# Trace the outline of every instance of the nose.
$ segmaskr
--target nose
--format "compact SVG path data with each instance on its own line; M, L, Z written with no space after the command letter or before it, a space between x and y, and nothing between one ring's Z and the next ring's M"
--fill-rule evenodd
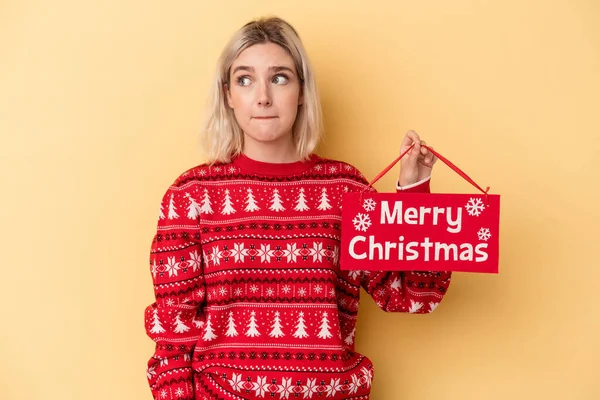
M259 106L270 106L272 101L271 96L271 94L267 83L263 83L259 85L258 86L257 101Z

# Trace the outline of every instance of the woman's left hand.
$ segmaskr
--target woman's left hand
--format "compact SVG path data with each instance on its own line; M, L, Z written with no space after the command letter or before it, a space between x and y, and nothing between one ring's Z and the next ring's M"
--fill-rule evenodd
M406 133L401 146L400 155L414 144L414 146L401 160L401 168L399 178L399 182L400 186L406 186L420 181L430 176L432 171L433 166L437 159L434 155L423 146L425 142L421 140L418 134L415 131L411 130Z

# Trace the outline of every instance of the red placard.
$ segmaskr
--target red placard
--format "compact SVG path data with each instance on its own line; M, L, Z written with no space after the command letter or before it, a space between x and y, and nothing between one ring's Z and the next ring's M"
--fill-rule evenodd
M342 209L342 234L341 269L376 270L414 270L498 273L500 195L484 195L411 193L346 193L343 198Z

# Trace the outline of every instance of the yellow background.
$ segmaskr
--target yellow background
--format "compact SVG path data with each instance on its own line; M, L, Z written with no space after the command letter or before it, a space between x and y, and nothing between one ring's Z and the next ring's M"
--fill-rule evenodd
M143 327L143 308L154 300L147 260L161 196L180 172L200 163L197 134L216 58L230 35L250 18L272 13L287 19L298 29L315 66L323 101L327 133L318 153L353 163L370 179L396 157L404 131L412 128L481 184L502 195L500 275L455 273L448 295L434 314L427 316L385 314L365 295L361 306L357 347L375 362L374 400L401 399L600 399L599 348L600 265L598 261L599 219L600 3L594 0L498 1L453 0L378 2L350 1L174 1L5 1L0 2L0 113L2 193L1 272L0 395L2 399L150 399L144 367L154 348ZM440 162L434 172L434 192L476 192ZM380 191L392 191L397 169L376 185Z

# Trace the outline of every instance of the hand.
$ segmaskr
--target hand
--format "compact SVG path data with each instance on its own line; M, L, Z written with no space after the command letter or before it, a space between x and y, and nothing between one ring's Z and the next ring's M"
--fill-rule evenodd
M400 186L405 186L413 184L430 176L432 171L433 166L437 159L432 153L422 146L426 143L421 140L418 134L410 129L406 134L401 145L400 154L407 150L414 143L414 147L401 159L401 168L399 176L399 182Z

